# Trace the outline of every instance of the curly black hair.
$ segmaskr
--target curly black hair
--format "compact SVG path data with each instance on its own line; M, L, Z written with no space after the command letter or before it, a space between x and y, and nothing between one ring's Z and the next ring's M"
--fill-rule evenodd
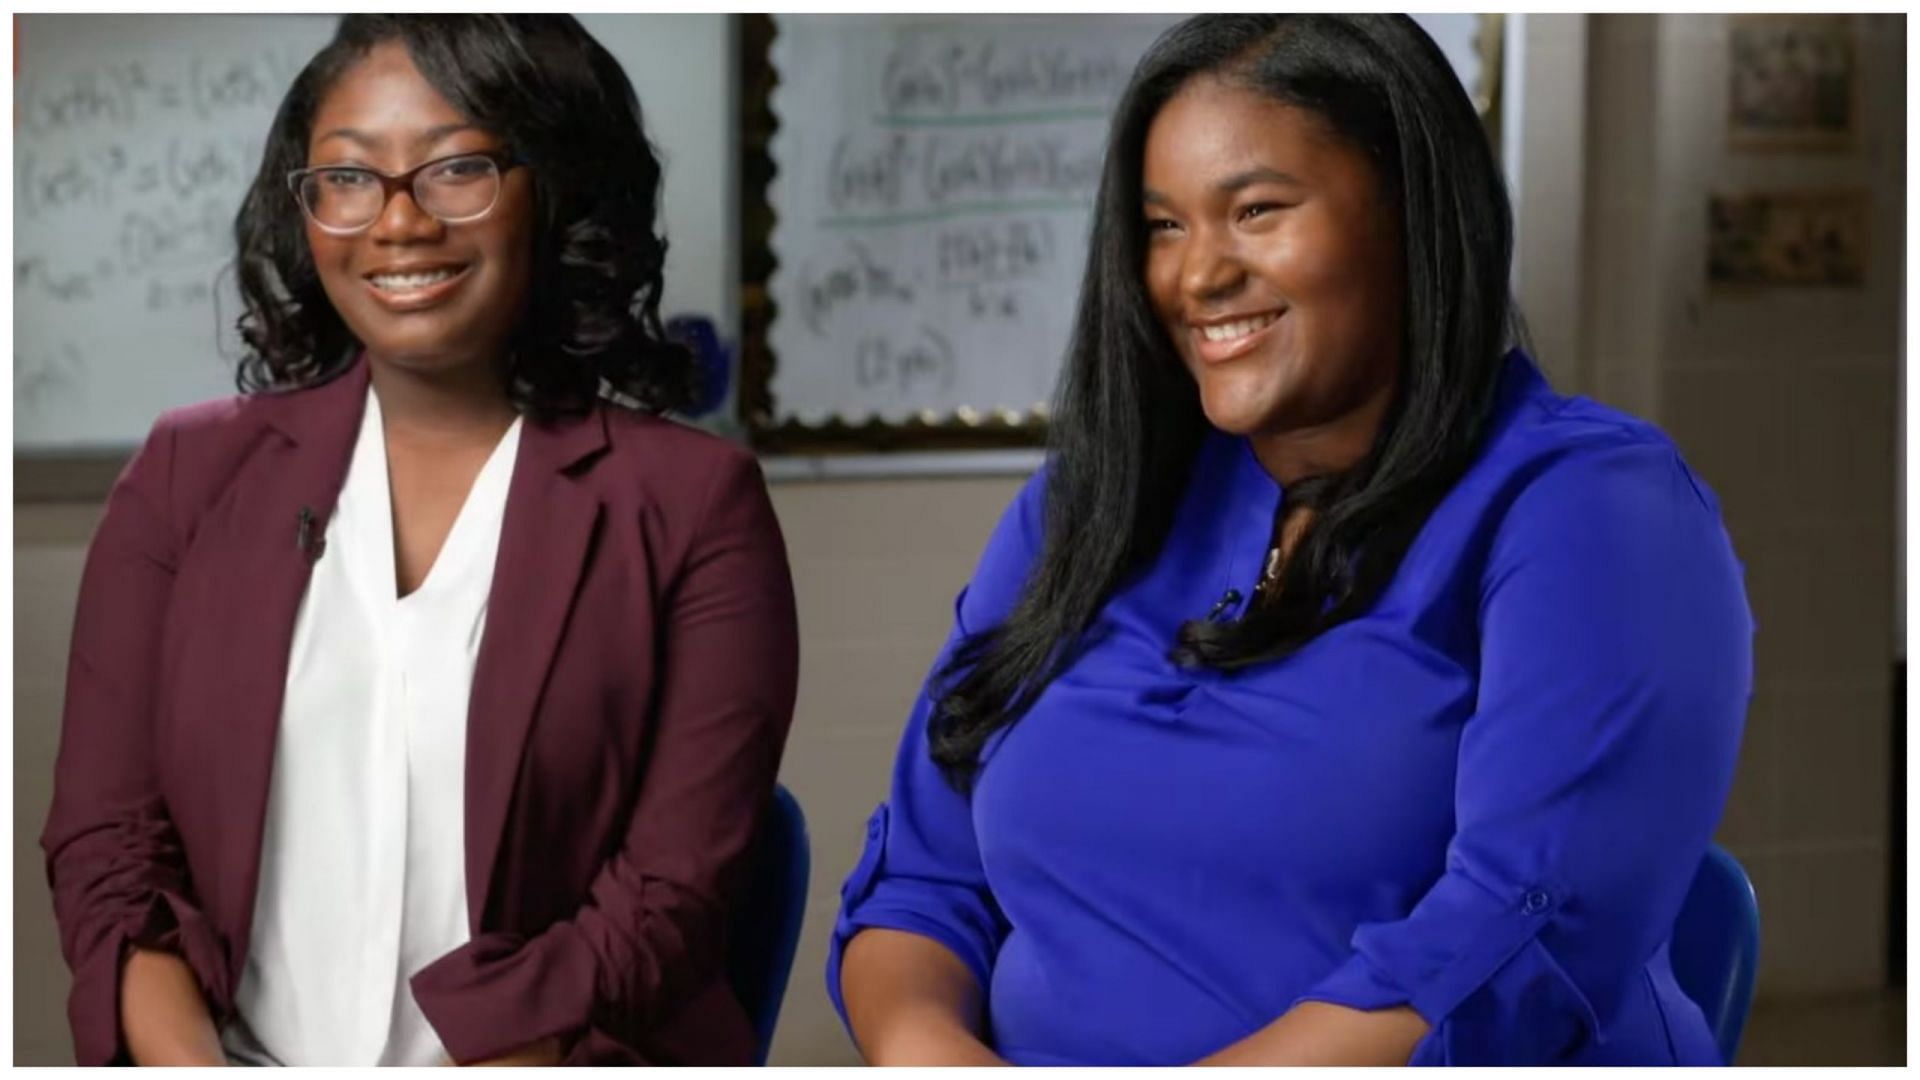
M640 104L619 62L569 15L351 15L342 18L334 37L301 71L277 110L258 171L236 216L237 280L245 309L237 324L245 348L236 379L242 392L295 389L326 382L350 366L358 344L325 295L306 241L301 212L285 181L289 172L305 166L312 121L321 100L339 77L381 43L400 41L425 79L473 122L504 137L534 175L536 231L528 308L511 342L506 384L516 406L537 417L583 412L601 398L658 412L684 406L694 394L694 366L687 350L666 338L658 312L667 244L657 226L662 167L645 134Z

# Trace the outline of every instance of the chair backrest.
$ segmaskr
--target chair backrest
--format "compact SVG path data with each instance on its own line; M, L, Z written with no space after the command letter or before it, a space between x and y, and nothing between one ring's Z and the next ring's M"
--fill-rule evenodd
M1675 979L1683 991L1702 1009L1725 1063L1732 1064L1753 998L1759 948L1759 909L1750 880L1735 858L1719 846L1710 844L1682 905L1671 940L1670 955Z
M765 1066L796 952L807 899L810 874L810 845L803 811L786 787L778 785L761 824L751 871L730 922L728 937L729 982L748 1013L756 1034L755 1064Z

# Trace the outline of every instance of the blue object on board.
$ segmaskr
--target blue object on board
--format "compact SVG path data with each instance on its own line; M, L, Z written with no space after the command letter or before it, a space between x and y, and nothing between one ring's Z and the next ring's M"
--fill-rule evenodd
M693 352L698 378L696 398L685 407L682 414L690 418L700 417L720 407L726 399L733 373L733 351L720 338L714 323L709 317L697 315L678 315L667 320L664 327L667 337L685 345Z

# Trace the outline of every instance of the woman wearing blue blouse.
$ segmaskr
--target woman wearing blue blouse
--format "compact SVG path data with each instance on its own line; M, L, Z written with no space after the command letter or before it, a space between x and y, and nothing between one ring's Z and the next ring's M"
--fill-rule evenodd
M1202 16L1171 31L1143 58L1116 116L1049 462L1002 519L956 609L956 627L908 724L887 800L847 885L828 965L828 987L868 1061L891 1064L1715 1063L1703 1015L1675 986L1666 940L1727 795L1751 681L1751 627L1741 576L1713 498L1654 427L1590 402L1556 395L1512 340L1510 209L1482 128L1441 53L1407 18L1315 16Z

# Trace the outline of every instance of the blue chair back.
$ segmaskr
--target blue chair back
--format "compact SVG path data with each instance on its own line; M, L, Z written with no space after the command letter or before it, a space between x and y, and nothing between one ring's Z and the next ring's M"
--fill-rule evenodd
M728 931L728 964L731 987L746 1010L756 1033L755 1066L766 1064L796 952L808 894L810 874L810 845L803 810L785 786L778 786L762 821L745 893L739 897Z
M1670 958L1675 978L1681 989L1702 1009L1725 1063L1733 1063L1753 998L1759 948L1759 913L1756 895L1747 874L1731 854L1711 843L1682 904L1671 941Z

